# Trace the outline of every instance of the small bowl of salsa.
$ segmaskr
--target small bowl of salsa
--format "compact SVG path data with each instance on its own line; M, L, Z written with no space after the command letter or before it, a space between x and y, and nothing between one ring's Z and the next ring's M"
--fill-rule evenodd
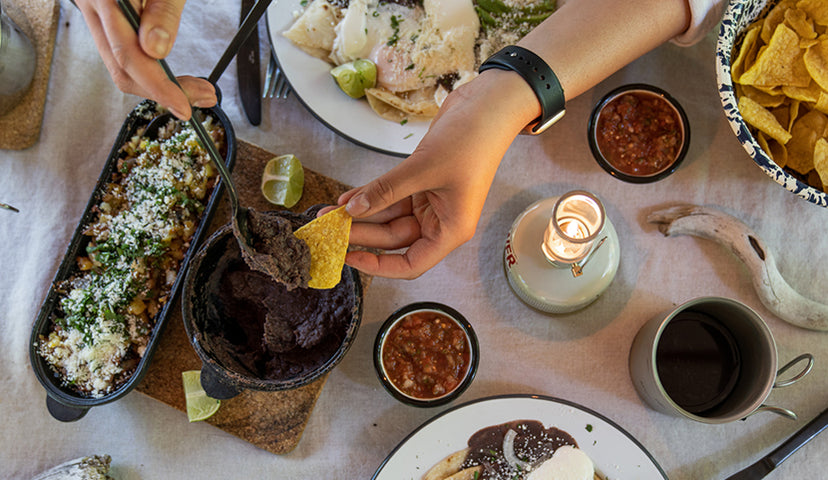
M617 88L606 95L598 102L591 115L588 127L588 141L593 154L600 166L616 178L633 183L650 183L664 178L676 170L689 149L690 135L689 123L682 107L674 98L660 88L644 84L631 84Z
M403 307L390 315L381 327L374 343L374 365L381 384L396 399L409 405L421 407L433 407L451 402L466 390L475 376L479 360L479 344L472 326L459 312L443 304L432 302L418 302Z

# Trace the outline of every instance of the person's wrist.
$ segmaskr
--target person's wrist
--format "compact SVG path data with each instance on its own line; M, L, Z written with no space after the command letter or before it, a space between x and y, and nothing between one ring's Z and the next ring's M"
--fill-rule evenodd
M541 106L533 90L517 72L504 70L492 69L481 72L475 80L478 84L480 90L474 95L482 95L489 99L488 108L494 113L500 126L514 131L516 135L528 124L537 119L541 114Z
M478 68L480 72L495 69L510 71L519 74L533 92L541 108L541 114L524 128L524 133L540 134L565 115L565 97L563 89L555 73L543 59L529 49L518 45L510 45L503 48L492 55Z

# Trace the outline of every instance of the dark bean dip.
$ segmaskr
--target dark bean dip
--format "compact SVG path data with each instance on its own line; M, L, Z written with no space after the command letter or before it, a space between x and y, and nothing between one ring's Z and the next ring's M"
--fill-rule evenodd
M249 209L247 221L249 230L252 236L253 244L242 250L242 255L246 263L253 269L269 275L275 280L283 284L289 290L299 287L307 287L310 279L310 269L311 259L309 247L304 241L293 235L294 228L288 219L273 212L260 212L254 209Z
M602 155L617 170L630 175L643 176L655 174L667 168L676 160L683 143L683 131L679 115L666 99L656 94L642 91L625 93L613 99L603 107L597 122L595 140Z
M335 288L325 290L300 287L290 290L283 284L275 281L267 274L251 269L242 258L237 242L228 240L226 252L217 263L215 272L205 292L213 301L207 312L206 326L203 345L222 366L237 373L267 380L287 380L307 374L321 366L334 354L343 342L355 309L354 280L345 270L341 281Z
M509 430L514 430L517 434L514 440L514 452L518 458L533 465L537 465L550 458L557 449L568 444L577 448L577 443L571 435L564 431L554 427L545 428L541 422L533 420L517 420L484 428L472 435L468 441L469 451L462 465L462 469L482 465L483 469L479 477L480 480L489 479L495 480L504 479L523 478L524 473L509 464L504 457L503 450L504 437Z

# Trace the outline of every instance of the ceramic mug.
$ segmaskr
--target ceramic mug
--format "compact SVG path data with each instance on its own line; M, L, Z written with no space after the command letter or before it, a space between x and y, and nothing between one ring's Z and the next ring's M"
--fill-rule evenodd
M805 353L779 369L775 341L766 323L755 311L738 301L721 297L701 297L689 301L666 313L653 318L643 325L632 343L629 360L630 375L635 388L642 399L653 408L663 413L689 418L703 423L718 424L739 420L759 411L771 411L793 418L797 417L788 409L764 404L772 389L793 384L809 372L813 365L813 355ZM801 371L787 380L778 380L784 372L804 360L805 366Z

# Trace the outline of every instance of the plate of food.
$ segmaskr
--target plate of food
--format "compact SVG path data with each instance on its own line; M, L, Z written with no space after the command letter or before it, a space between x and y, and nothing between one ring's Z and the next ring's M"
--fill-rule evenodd
M422 2L357 0L344 3L334 0L283 0L270 5L267 14L268 28L273 51L281 68L297 97L317 118L337 133L355 143L383 153L403 157L411 154L426 132L441 103L451 90L474 78L479 64L501 47L516 42L556 9L556 0L487 0L483 2L468 0L426 0ZM343 76L331 74L337 67Z
M529 480L555 478L550 472L568 472L568 478L601 479L614 478L667 479L666 475L651 454L631 435L611 420L583 406L564 400L546 396L521 394L487 397L463 404L442 412L416 429L391 452L373 476L374 480L407 478L428 480L505 478Z

